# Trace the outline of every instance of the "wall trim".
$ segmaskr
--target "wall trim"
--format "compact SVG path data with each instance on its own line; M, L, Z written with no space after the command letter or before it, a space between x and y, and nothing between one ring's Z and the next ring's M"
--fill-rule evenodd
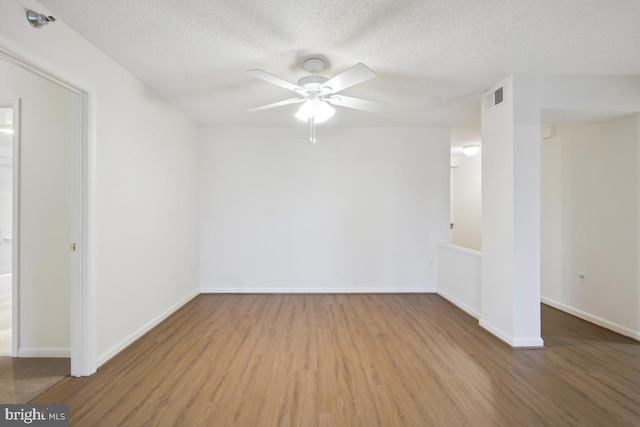
M355 287L351 286L335 287L306 287L302 286L298 287L260 287L214 286L202 286L199 291L204 294L213 294L217 293L224 294L326 294L359 293L437 293L436 287L422 286L401 286L397 287L383 286Z
M479 325L498 338L510 346L512 346L512 337L508 334L504 332L490 323L483 319L479 319Z
M640 331L636 331L605 319L583 311L555 300L541 296L541 302L552 307L582 319L589 322L610 330L617 333L640 341Z
M479 325L495 336L500 339L513 348L525 349L528 348L544 348L544 343L541 337L513 337L483 319L479 321Z
M440 289L438 289L437 294L441 296L450 302L476 319L480 319L480 312L476 310L470 306L462 302L458 299L447 292Z
M513 340L512 348L517 348L524 349L529 348L544 348L544 340L540 337L516 337Z
M181 308L201 293L197 290L191 292L185 297L151 320L135 331L103 353L97 358L97 366L98 368L115 356L134 342L159 324L172 314Z
M461 253L475 257L480 258L482 258L482 253L483 252L472 249L451 244L452 243L440 243L439 242L438 247L452 251Z
M18 349L18 357L25 358L70 358L71 352L70 347L27 347Z

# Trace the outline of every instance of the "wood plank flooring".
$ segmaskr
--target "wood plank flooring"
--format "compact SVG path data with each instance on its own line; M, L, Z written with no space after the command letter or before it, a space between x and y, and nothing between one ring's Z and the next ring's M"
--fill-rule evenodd
M98 373L88 378L67 378L31 403L70 403L72 426L523 426L640 426L640 344L543 305L543 334L546 350L513 350L480 328L475 320L435 294L368 294L360 295L200 295L100 369Z

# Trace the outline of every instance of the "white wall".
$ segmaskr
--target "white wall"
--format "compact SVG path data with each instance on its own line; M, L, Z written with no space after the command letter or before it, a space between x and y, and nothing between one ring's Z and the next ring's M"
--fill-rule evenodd
M479 318L481 314L481 252L449 244L440 244L438 248L438 285L437 290L438 294L442 296L474 317Z
M185 301L197 293L198 235L197 128L193 122L76 33L60 21L39 30L32 29L24 17L24 8L31 8L46 13L42 6L31 0L0 3L0 46L17 53L89 92L94 123L91 136L95 144L95 174L93 200L95 211L92 240L94 247L91 276L95 292L96 352L98 364L102 363Z
M20 131L20 228L19 233L20 321L18 354L22 356L69 356L70 336L70 263L69 243L71 238L71 170L72 96L68 90L6 62L0 61L0 97L6 99L21 98Z
M318 144L309 144L304 127L280 128L206 128L202 130L200 143L201 227L201 286L203 291L220 292L265 292L434 291L436 286L435 267L437 243L448 240L449 204L449 137L447 129L405 128L342 128L318 127Z
M638 273L640 222L640 187L639 183L640 157L640 115L636 114L604 123L564 125L556 126L556 137L542 142L541 259L541 294L545 302L626 334L640 338L640 281ZM585 274L584 280L580 280L577 274Z
M481 206L481 172L482 156L479 152L476 156L458 156L458 167L452 168L451 211L452 221L454 225L451 235L451 240L454 245L478 251L481 251L481 221L482 217Z

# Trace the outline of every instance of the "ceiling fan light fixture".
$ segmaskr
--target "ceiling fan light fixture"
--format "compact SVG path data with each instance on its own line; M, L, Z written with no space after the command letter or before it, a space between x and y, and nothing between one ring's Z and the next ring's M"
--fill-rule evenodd
M315 123L322 123L326 121L334 115L335 109L326 102L317 98L306 100L295 115L299 119L306 122L313 117Z
M315 111L314 119L316 123L322 123L326 121L332 117L335 113L335 109L326 102L324 101L320 101L317 106L316 113Z
M315 109L314 103L312 99L307 99L298 110L295 115L298 119L306 122L309 118L313 117Z

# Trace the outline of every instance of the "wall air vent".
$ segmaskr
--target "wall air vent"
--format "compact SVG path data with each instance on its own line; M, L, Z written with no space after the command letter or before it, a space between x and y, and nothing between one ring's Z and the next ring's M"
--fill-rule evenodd
M486 110L490 110L494 108L503 103L504 99L504 87L497 88L498 89L486 96Z

